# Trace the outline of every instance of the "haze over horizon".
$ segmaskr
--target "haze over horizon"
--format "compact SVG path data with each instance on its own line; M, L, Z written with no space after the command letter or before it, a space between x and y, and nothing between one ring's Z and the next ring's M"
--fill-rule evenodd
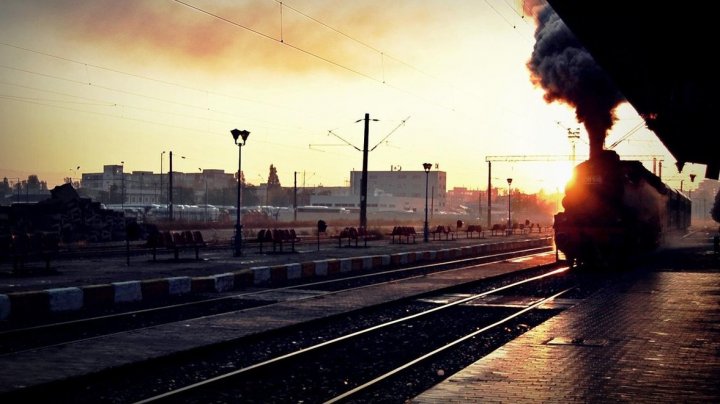
M474 190L487 186L487 156L522 155L571 155L572 149L567 130L580 127L570 106L545 103L542 90L533 85L526 65L533 50L535 24L518 1L490 0L483 2L448 1L332 2L325 0L275 1L95 1L90 3L73 0L50 1L34 0L0 2L3 38L0 42L0 177L24 178L35 173L52 188L79 167L81 172L101 172L103 165L124 163L125 171L160 171L161 152L170 150L187 158L174 160L175 171L197 172L199 168L237 171L237 150L229 131L235 127L252 132L243 151L243 171L249 183L265 182L270 164L276 166L282 185L292 184L294 171L304 172L309 185L345 185L350 171L362 168L362 154L349 145L362 148L364 113L370 113L370 140L369 170L387 170L396 165L407 171L422 170L422 162L432 162L448 173L448 188L463 186ZM648 155L664 159L664 179L680 183L672 157L626 102L617 111L618 118L604 145L609 146L629 132L636 131L614 149L621 155ZM561 189L570 172L571 163L493 163L493 178L514 177L513 185L529 192ZM579 162L588 152L587 135L582 128L576 147ZM682 175L703 170L689 164ZM163 167L168 170L167 152Z

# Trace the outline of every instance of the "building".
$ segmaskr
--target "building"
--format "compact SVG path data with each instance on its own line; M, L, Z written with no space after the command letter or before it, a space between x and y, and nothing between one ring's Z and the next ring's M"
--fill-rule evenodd
M427 173L423 171L368 171L367 208L369 213L386 212L411 212L420 213L424 212L425 204L426 178L427 184L428 211L432 213L438 213L446 211L446 173L442 171L431 171ZM312 195L310 205L344 208L354 211L360 209L361 181L362 171L351 171L350 176L350 187L344 192L337 191L323 195Z
M80 187L87 196L104 203L119 203L145 205L156 204L166 204L170 201L168 197L169 183L169 173L157 174L150 171L135 171L125 174L123 165L104 165L102 173L82 173ZM210 194L236 187L237 183L233 173L226 173L222 170L216 169L204 169L194 173L183 173L173 171L173 203L178 204L205 204ZM228 199L233 195L228 194Z

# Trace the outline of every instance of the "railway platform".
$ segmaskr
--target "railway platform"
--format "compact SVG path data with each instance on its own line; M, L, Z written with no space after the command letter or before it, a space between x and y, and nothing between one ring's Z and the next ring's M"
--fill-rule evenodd
M480 403L552 402L563 403L614 402L720 402L720 260L712 250L712 244L704 242L697 245L686 245L661 252L641 265L641 269L626 276L620 281L547 321L411 400L415 403Z
M319 245L312 239L295 245L294 251L260 253L257 247L247 243L241 257L233 257L230 247L204 249L197 261L192 251L183 252L177 260L171 251L158 255L155 261L149 253L130 255L129 259L119 250L110 255L97 254L79 258L54 260L50 271L44 270L44 263L37 262L21 275L11 273L12 265L6 262L0 262L0 319L20 319L74 311L89 307L110 307L118 304L139 303L193 293L225 292L241 287L280 284L288 281L337 273L372 270L393 265L435 261L492 253L517 246L528 246L531 240L547 245L552 243L552 233L548 230L539 233L519 234L509 236L457 237L453 240L435 240L425 243L421 239L413 243L393 243L387 239L369 241L358 246L338 246L337 241L327 240Z
M319 298L289 299L293 292L279 291L273 297L279 302L266 307L262 306L255 309L234 311L105 335L59 344L0 355L0 396L49 383L66 381L72 378L89 375L143 361L166 357L191 350L215 345L269 331L322 319L450 287L461 284L541 265L549 265L556 261L555 253L547 245L546 240L537 239L545 244L545 252L515 259L505 259L487 266L483 265L481 270L471 267L449 273L444 272L418 277L402 282L387 282L371 287L349 290L328 294L310 290L300 291L305 298L316 292ZM496 245L509 242L496 239L490 243ZM11 395L7 401L15 402ZM444 244L434 244L438 248Z

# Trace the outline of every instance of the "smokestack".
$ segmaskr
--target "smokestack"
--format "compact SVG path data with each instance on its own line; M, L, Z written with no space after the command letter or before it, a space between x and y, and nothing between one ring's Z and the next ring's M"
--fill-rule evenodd
M616 119L614 109L624 99L605 72L598 66L590 54L581 44L549 5L545 4L532 8L538 24L535 34L536 42L531 58L527 64L531 74L531 81L545 90L544 98L549 103L554 101L563 102L575 108L577 121L584 124L589 136L590 146L590 160L596 157L603 151L605 137Z

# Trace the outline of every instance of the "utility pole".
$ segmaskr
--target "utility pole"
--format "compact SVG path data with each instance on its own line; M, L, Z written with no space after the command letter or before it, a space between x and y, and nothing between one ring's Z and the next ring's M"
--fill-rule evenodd
M480 222L482 213L481 208L482 210L482 199L481 190L478 186L478 222Z
M168 188L169 186L168 195L169 219L172 223L173 219L173 197L172 193L173 185L173 153L171 150L169 153L169 165Z
M364 135L363 158L363 164L361 182L360 216L360 227L365 230L367 226L367 186L368 154L369 132L369 114L366 112L364 120Z
M487 185L488 183L487 190L488 209L487 214L487 226L489 230L491 227L491 212L492 204L491 193L492 195L491 188L491 164L492 164L490 160L488 160L488 178Z
M160 161L161 159L160 170L160 190L159 195L158 204L162 204L163 184L163 155L167 152L163 151L162 150Z
M294 174L294 200L293 204L294 216L294 222L297 222L297 171L295 171Z
M573 167L575 166L576 158L576 141L579 140L580 128L576 128L575 130L569 128L567 129L568 133L568 137L571 143L572 147L572 163Z
M366 113L363 119L357 120L356 123L364 121L364 147L361 149L344 139L332 131L327 132L341 140L346 144L358 150L363 152L363 167L361 179L360 219L360 227L365 229L367 225L367 192L368 172L368 153L374 149L383 142L399 128L405 124L410 117L406 118L389 133L377 144L371 149L369 147L369 123L370 119L368 113ZM378 119L373 119L373 121L378 121Z

